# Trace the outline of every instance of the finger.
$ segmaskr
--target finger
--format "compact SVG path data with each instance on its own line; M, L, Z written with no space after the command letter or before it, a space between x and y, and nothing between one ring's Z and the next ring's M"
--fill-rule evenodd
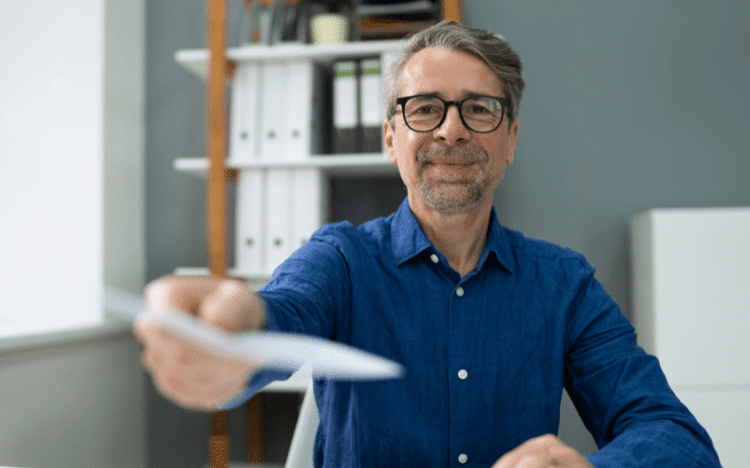
M226 401L243 390L251 373L256 367L243 361L222 358L205 351L187 346L165 333L160 346L145 349L142 358L144 366L159 384L159 388L168 396L184 403L189 396L192 407L198 401L202 405L214 404L218 401Z
M141 355L141 364L148 372L153 374L155 372L160 368L160 363L157 354L149 350L144 350Z
M181 406L191 409L198 409L202 410L209 409L211 403L219 399L217 395L221 395L217 388L216 383L209 374L196 372L191 366L183 366L168 365L158 362L160 358L157 353L144 353L143 359L148 367L155 368L151 374L154 385L161 394Z
M167 366L173 366L187 360L193 348L172 334L155 324L139 324L138 331L139 340L144 344L144 350L159 356L158 362L162 365Z
M506 454L497 461L493 468L522 468L555 467L562 466L574 468L591 468L591 464L574 449L566 445L554 435L549 434L530 439Z
M154 382L157 389L165 396L181 406L191 409L206 411L214 410L222 404L233 399L244 390L246 382L244 379L237 379L223 378L225 369L222 365L207 369L201 364L200 366L190 366L178 371L169 370L154 374Z
M260 297L251 291L246 282L238 280L230 279L222 282L209 293L199 305L197 313L201 318L214 325L229 331L237 331L249 329L261 329L265 324L265 304Z
M159 347L164 344L169 342L170 343L175 340L172 339L173 335L169 335L158 323L145 321L136 321L132 328L135 336L145 347Z
M151 283L146 287L145 294L146 300L151 308L160 309L177 309L191 313L195 313L201 301L216 288L223 279L210 276L168 276L157 280Z
M580 466L581 461L585 461L577 451L571 447L570 447L561 443L549 448L550 457L560 466ZM585 466L590 466L587 461ZM574 465L574 463L578 463L578 465Z
M539 466L554 466L551 459L548 451L548 447L556 444L560 441L555 436L548 434L530 439L504 455L494 464L492 468L520 468L535 467L534 463L543 463Z
M553 461L550 457L539 453L533 454L526 454L522 455L520 459L512 464L513 468L550 468L556 466Z

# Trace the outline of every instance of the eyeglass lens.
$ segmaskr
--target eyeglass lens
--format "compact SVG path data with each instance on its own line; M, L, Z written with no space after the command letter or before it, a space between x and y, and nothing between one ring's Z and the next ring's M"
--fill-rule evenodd
M460 109L460 113L466 126L472 131L481 132L493 131L499 124L503 116L503 106L498 100L488 96L478 96L463 100ZM444 117L446 111L444 102L439 98L432 96L416 96L407 101L404 109L404 113L407 125L417 131L431 131L439 126Z

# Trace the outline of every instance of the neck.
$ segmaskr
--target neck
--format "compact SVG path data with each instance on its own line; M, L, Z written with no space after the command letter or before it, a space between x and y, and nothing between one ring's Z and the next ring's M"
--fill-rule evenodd
M476 268L487 238L488 224L492 206L492 198L484 200L472 207L461 211L437 210L427 207L420 201L409 197L410 206L417 220L431 242L446 258L450 266L463 277Z

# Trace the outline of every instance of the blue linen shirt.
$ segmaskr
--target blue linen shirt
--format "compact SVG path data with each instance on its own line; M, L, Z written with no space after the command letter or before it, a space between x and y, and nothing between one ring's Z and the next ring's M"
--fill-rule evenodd
M348 223L326 225L276 270L270 283L259 292L268 305L267 329L310 334L346 343L400 362L408 369L405 379L373 382L315 381L314 392L321 420L316 436L314 462L316 467L490 467L498 458L534 436L558 432L562 391L565 387L600 450L586 457L595 467L718 467L719 461L709 436L671 391L657 361L637 346L634 329L594 276L594 270L581 255L546 242L530 239L499 224L494 208L489 221L487 241L476 268L462 279L425 235L405 200L396 213L355 227ZM235 403L246 400L272 380L289 375L267 371L255 375L246 392Z

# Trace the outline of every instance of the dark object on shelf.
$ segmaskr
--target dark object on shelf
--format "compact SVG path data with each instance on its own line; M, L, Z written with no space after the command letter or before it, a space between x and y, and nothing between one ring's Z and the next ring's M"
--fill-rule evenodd
M353 0L353 21L354 27L353 40L372 39L401 38L441 21L441 11L440 4L435 0Z
M316 14L327 11L324 7L318 3L311 0L245 0L240 18L237 45L254 44L272 45L282 42L308 42L308 28L309 20Z
M353 41L373 39L393 39L402 38L445 19L454 19L461 22L462 0L244 0L236 45L256 43L257 44L270 45L282 42L310 43L309 22L315 15L328 12L342 14L350 19L350 30L348 35Z

